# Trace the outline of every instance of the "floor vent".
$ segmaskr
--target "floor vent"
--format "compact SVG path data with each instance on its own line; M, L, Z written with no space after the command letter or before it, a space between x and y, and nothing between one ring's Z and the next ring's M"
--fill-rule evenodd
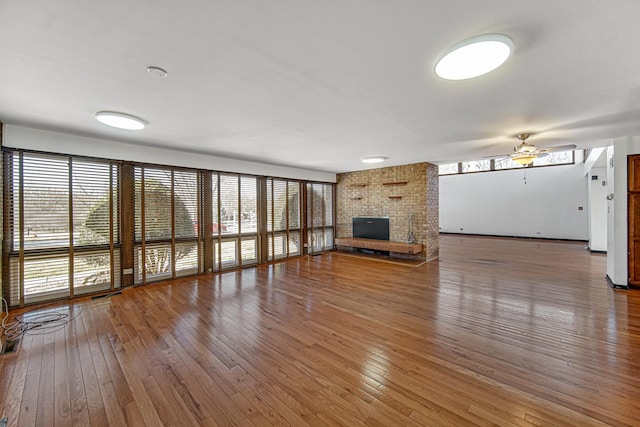
M17 345L19 341L20 340L8 340L2 345L2 349L0 351L0 355L2 355L15 352L17 349ZM3 426L1 422L0 423L0 427L2 427Z

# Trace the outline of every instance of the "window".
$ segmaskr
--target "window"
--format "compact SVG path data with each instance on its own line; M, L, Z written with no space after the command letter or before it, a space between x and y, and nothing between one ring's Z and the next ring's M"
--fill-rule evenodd
M523 168L523 166L515 162L509 157L505 157L492 160L486 159L456 163L452 163L439 165L439 175L448 175L462 173L478 172L502 170ZM549 153L536 158L529 167L534 167L571 164L575 163L575 151L559 152Z
M505 158L495 159L495 165L494 170L512 169L522 168L525 167L515 162L509 157Z
M253 176L222 174L213 173L212 177L213 235L213 265L215 270L231 268L258 263L258 229L257 225L258 211L257 195L258 187L258 179Z
M574 151L564 151L560 152L553 152L549 153L545 156L537 158L533 161L533 166L541 166L561 164L569 164L574 163Z
M272 178L267 178L267 211L268 255L267 259L271 261L301 254L300 211L300 184L296 181L291 181Z
M439 165L439 175L457 174L459 172L459 168L458 163L448 163L450 164L445 164Z
M198 243L199 206L198 175L196 171L186 171L170 168L148 168L140 166L134 168L134 224L135 246L134 283L146 283L200 272L200 257L201 249Z
M314 183L307 183L307 221L308 227L307 234L309 253L319 252L333 248L334 244L333 209L333 186L330 184Z
M6 149L4 154L6 189L5 197L7 202L3 219L11 237L8 252L9 274L5 276L5 285L8 290L9 302L12 306L55 298L65 297L118 288L120 283L119 251L115 250L118 244L119 228L119 198L118 194L119 168L116 163L62 155L35 153Z
M491 166L491 162L488 158L483 160L463 162L461 163L462 167L462 173L476 172L485 171L489 171Z
M148 283L177 277L252 265L303 254L305 237L311 253L333 248L334 232L333 184L309 183L305 186L298 180L270 178L165 166L158 166L4 148L4 228L7 232L3 242L3 293L12 307L53 299L109 291L125 285Z

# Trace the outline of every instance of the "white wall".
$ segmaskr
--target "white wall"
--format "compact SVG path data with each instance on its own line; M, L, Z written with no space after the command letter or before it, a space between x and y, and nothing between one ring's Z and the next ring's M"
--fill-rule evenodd
M590 170L588 175L589 191L589 248L593 251L607 251L607 202L606 197L608 189L607 185L607 171L606 167L595 167ZM592 178L597 177L597 179Z
M57 153L80 155L109 159L133 161L164 165L188 167L220 171L305 180L327 182L336 182L336 174L332 173L245 161L159 148L124 143L51 131L36 129L13 125L4 125L3 132L3 145L7 147L29 149Z
M616 260L620 257L616 254L623 250L626 252L626 244L624 248L620 247L616 248L616 241L615 234L620 232L620 227L616 225L615 218L615 214L617 209L616 204L615 195L616 178L614 172L622 168L622 165L615 167L614 150L616 144L614 140L614 145L607 147L607 193L609 197L607 201L607 275L615 284L626 285L627 281L627 269L626 260L624 267L619 266L619 270L621 271L621 275L616 274ZM619 151L626 151L626 147L622 147L621 141L618 141ZM626 234L626 220L623 228ZM626 162L624 166L626 177ZM625 205L626 203L626 194L625 196ZM620 270L622 267L624 271Z
M588 240L588 203L586 179L582 165L578 162L574 165L569 165L444 176L440 176L440 227L443 232L584 240Z

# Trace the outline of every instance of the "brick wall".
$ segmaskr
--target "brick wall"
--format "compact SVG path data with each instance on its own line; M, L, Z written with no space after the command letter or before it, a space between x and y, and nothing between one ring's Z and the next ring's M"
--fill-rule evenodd
M413 213L413 233L417 242L422 243L425 249L421 257L431 260L439 256L438 236L439 232L438 199L438 166L428 163L413 164L337 174L337 225L336 232L338 237L352 237L352 217L357 216L388 216L390 225L390 241L406 241L409 229L409 216Z

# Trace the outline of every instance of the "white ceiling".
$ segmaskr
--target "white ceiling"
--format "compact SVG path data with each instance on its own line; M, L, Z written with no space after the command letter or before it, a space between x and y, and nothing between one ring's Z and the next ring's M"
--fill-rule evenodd
M514 134L527 131L534 134L528 141L542 147L572 143L582 147L604 146L614 137L640 135L640 0L525 1L503 0L426 0L218 1L121 0L99 1L73 0L0 0L0 120L7 123L68 132L139 144L333 172L366 169L360 158L377 155L390 157L383 166L426 161L444 163L510 152L517 143ZM467 37L490 32L506 33L514 40L515 52L506 64L491 74L467 81L445 81L432 74L435 59L449 46ZM148 128L138 132L110 129L92 118L98 110L115 110L139 116L149 122ZM167 78L151 77L145 69L153 64L169 71Z

